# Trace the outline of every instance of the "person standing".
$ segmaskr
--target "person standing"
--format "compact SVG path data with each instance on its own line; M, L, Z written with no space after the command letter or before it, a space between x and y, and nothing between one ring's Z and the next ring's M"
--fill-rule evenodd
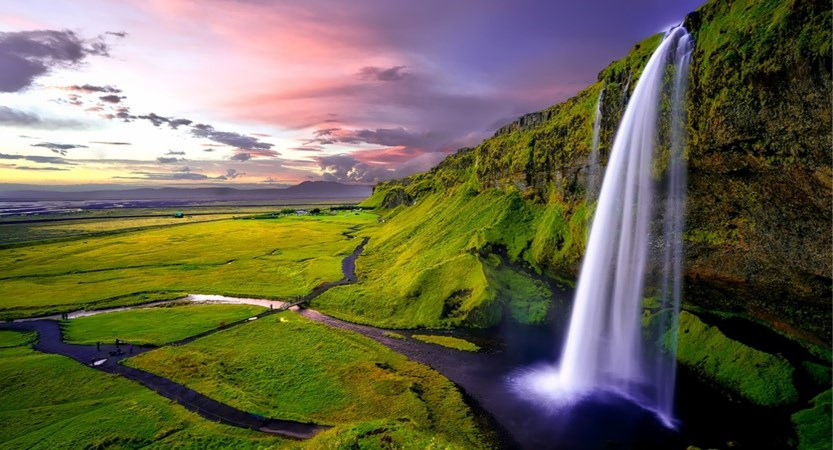
M100 343L101 345L100 341L97 341L96 344L97 351L100 351Z

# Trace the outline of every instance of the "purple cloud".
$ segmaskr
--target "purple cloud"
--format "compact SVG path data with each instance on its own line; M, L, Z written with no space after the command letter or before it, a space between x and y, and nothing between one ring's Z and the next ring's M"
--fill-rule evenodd
M87 40L81 38L73 32L68 30L35 30L37 31L0 32L0 68L0 92L18 92L30 86L35 79L46 74L54 68L76 66L90 55L108 56L108 46L102 38Z

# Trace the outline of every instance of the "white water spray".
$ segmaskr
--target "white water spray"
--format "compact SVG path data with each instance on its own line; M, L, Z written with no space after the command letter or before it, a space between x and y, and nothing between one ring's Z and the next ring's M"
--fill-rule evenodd
M600 176L601 170L599 160L600 130L602 115L602 106L605 90L604 87L600 92L599 96L597 100L593 125L592 144L588 164L587 196L588 200L595 200L598 195L600 180Z
M658 337L668 332L676 340L677 316L681 292L682 238L685 186L683 107L691 45L691 38L684 28L678 27L669 31L649 60L637 83L617 131L603 182L579 279L569 329L558 368L534 371L515 381L515 386L524 396L558 404L599 390L618 393L657 413L666 425L673 426L674 354L676 342L672 342L670 351L658 349ZM649 292L658 292L662 307L653 333L642 331L643 300ZM651 171L661 160L655 158L662 149L669 154L664 181L657 181ZM671 106L663 108L663 94L670 94ZM663 133L662 124L668 124L671 133Z

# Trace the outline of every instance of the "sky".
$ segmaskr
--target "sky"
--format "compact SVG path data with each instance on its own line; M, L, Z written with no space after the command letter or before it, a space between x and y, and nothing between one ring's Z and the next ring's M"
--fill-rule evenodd
M475 145L520 115L563 101L594 81L598 72L644 38L674 26L699 5L701 0L585 0L433 0L409 1L377 0L149 0L99 1L30 0L0 3L0 183L55 185L82 184L156 186L280 186L320 180L367 184L428 170L457 148Z

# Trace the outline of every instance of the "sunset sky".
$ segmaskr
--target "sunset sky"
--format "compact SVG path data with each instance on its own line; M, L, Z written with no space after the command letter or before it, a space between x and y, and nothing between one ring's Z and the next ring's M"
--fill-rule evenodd
M593 81L597 73L612 60L624 55L635 42L677 23L700 4L699 0L576 1L488 0L353 1L325 0L284 1L226 0L86 1L30 0L0 4L0 183L67 184L278 186L314 179L367 184L428 169L458 147L474 145L517 116L562 101Z

